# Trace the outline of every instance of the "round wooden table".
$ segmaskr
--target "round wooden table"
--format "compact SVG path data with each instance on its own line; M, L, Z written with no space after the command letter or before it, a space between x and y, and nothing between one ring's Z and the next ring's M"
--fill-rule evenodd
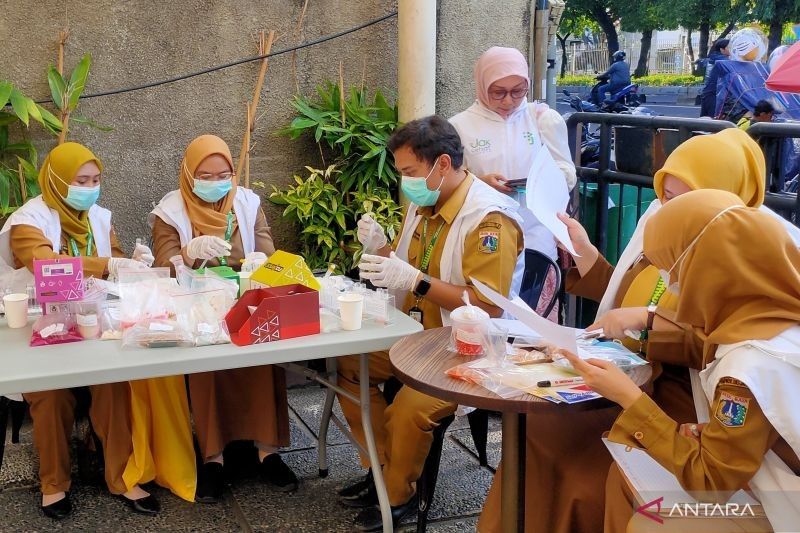
M395 375L400 381L423 393L459 404L502 413L502 445L501 454L503 469L501 492L501 516L503 532L524 531L524 516L525 500L524 491L526 435L525 429L526 415L532 415L556 412L563 413L603 408L611 404L606 400L596 400L569 405L553 403L528 394L509 399L505 399L478 385L449 377L445 372L450 368L474 359L449 351L450 327L424 331L407 337L396 343L390 350L390 360Z

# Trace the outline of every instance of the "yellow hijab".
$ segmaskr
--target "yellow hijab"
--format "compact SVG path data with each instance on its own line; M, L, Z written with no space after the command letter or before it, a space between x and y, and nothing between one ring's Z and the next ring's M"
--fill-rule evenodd
M760 339L769 339L800 322L800 252L779 221L757 209L745 207L740 198L728 192L708 189L689 192L669 201L647 222L644 235L644 254L660 270L672 269L669 283L680 282L675 320L691 325L704 341L704 364L710 360L717 345ZM675 262L699 235L698 239L677 266ZM732 206L738 206L715 218L719 213Z
M77 211L68 206L65 201L68 193L69 184L73 181L80 167L89 162L95 162L102 173L103 166L100 160L87 148L79 143L71 142L66 142L54 148L46 157L41 167L39 175L39 184L44 202L59 215L62 232L74 240L80 250L86 249L90 227L88 216L88 211Z
M693 190L704 189L717 189L737 194L748 207L758 207L763 203L765 192L765 180L766 168L764 156L758 144L745 132L736 128L730 128L711 135L696 136L679 145L670 155L663 166L654 176L654 188L658 198L664 200L664 177L668 174L675 176Z
M195 171L202 161L208 157L217 154L223 156L227 161L233 173L234 167L232 158L228 145L219 137L212 135L203 135L194 139L187 147L181 165L179 181L180 192L185 204L189 218L191 222L194 236L208 235L223 238L227 227L227 216L232 210L238 181L235 175L232 180L232 189L224 198L214 203L205 202L193 193Z

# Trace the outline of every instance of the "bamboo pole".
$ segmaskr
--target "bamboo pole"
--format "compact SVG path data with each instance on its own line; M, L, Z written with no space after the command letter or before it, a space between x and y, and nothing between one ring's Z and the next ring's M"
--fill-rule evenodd
M339 68L339 99L340 107L341 123L342 127L345 127L346 111L345 104L344 89L343 63L344 62L340 61Z
M25 204L27 200L27 190L26 181L22 164L20 162L18 165L18 175L20 184L21 200L20 206L21 205Z
M65 142L68 129L70 112L68 106L67 94L65 90L60 107L61 108L60 119L63 126L58 138L58 144L60 145ZM59 33L59 41L57 61L57 69L60 75L63 77L64 67L64 56L65 48L69 35L68 28Z
M303 24L305 17L309 0L305 0L295 31L295 40L299 45L302 35ZM291 57L291 69L294 82L295 82L296 94L300 93L299 81L297 75L296 60L297 50L293 50Z
M247 149L245 152L244 157L245 161L244 166L245 172L244 185L248 189L250 185L250 172L251 130L251 126L254 122L254 118L252 115L252 106L247 106L247 118L248 128L246 132L246 141Z
M253 99L247 103L247 110L246 114L247 120L245 132L243 139L236 171L236 175L241 175L246 162L249 163L250 137L255 125L254 119L268 68L269 59L265 57L262 61L261 66L254 91ZM275 32L271 30L266 38L262 30L259 37L259 55L268 55L270 52L275 39ZM249 167L244 175L249 176Z

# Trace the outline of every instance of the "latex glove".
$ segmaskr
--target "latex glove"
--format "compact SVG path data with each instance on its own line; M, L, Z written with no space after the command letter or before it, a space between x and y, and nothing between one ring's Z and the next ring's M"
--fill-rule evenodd
M242 272L251 272L256 270L260 267L267 262L268 258L266 254L262 252L252 252L247 254L241 268Z
M228 242L220 238L212 236L200 236L191 240L186 247L186 255L192 259L208 260L220 257L225 257L230 256L231 246Z
M586 328L587 331L593 331L599 329L603 329L604 337L615 339L625 339L629 332L637 334L646 328L647 322L648 312L646 307L625 307L610 310L591 325Z
M361 277L370 281L376 286L391 289L405 290L409 291L415 288L420 271L406 262L397 257L395 253L391 252L389 258L380 256L366 254L362 255L361 260L358 266Z
M560 350L559 353L569 360L574 369L584 378L586 385L596 392L626 409L632 406L643 394L642 390L621 370L611 362L598 359L583 360L574 354L565 350Z
M144 264L149 267L153 264L155 259L153 254L150 248L143 244L137 243L131 258L134 260Z
M373 254L387 245L387 239L383 229L369 214L364 214L357 224L358 228L357 233L358 240L362 245L364 252L368 254Z
M109 273L109 279L117 280L120 269L143 270L148 269L148 266L137 260L132 259L111 257L108 262L107 269Z

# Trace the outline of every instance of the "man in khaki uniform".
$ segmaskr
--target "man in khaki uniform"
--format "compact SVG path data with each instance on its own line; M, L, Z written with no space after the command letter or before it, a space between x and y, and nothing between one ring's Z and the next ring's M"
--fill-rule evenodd
M407 292L404 301L398 302L402 310L421 321L425 329L437 328L448 322L449 312L463 305L462 295L466 289L472 303L495 317L501 316L502 310L472 288L469 279L474 277L502 294L508 294L515 266L523 248L523 238L513 202L484 184L463 168L463 149L458 133L446 120L435 115L408 123L397 130L388 142L397 168L403 175L401 187L412 204L403 222L403 230L390 248L380 225L365 215L359 223L359 240L364 247L365 254L360 265L361 275L377 286ZM455 411L456 404L426 395L404 385L391 405L387 406L378 385L392 376L388 352L378 352L371 355L370 374L372 423L395 524L418 507L414 484L420 475L432 441L432 432L438 422ZM381 529L381 517L371 472L362 480L339 491L341 502L350 507L367 507L357 518L357 528L363 532ZM339 358L339 384L354 395L359 395L359 357ZM356 439L365 443L359 406L340 395L341 406ZM449 239L456 239L453 256L442 256ZM370 467L368 457L361 456L363 467Z

